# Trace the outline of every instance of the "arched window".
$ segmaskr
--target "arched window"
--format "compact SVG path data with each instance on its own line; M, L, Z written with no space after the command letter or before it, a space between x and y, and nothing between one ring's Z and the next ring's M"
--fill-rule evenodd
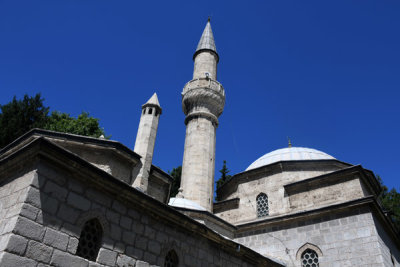
M301 261L302 267L319 267L319 262L318 255L314 250L310 249L306 249L302 254L301 257Z
M103 230L101 225L97 219L91 219L84 224L79 240L78 246L77 250L76 255L87 259L91 261L95 261L101 245L102 236L103 234Z
M264 193L260 193L257 197L256 199L257 205L257 217L261 217L268 216L269 214L268 196Z
M148 114L152 114L152 110L154 109L150 108L148 110Z
M174 250L170 250L167 254L165 258L165 260L164 267L177 267L179 262L178 257L175 251Z

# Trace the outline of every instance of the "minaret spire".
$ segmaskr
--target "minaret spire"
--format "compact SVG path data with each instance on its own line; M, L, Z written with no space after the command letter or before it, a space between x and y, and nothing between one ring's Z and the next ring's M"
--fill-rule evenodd
M217 53L213 34L211 28L210 20L208 20L194 55L194 66L193 79L186 84L182 93L182 105L185 116L186 132L180 192L178 196L195 202L212 213L213 201L215 162L216 130L218 124L218 118L221 114L223 110L225 102L225 92L223 87L217 80L217 65L219 58Z
M219 61L219 57L217 51L214 38L213 33L211 28L210 17L208 17L208 20L205 28L204 29L196 50L194 54L193 59L202 51L207 50L212 51L217 57L217 62Z

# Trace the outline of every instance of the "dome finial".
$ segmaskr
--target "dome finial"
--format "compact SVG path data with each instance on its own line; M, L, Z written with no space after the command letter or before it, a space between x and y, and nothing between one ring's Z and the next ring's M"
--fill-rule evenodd
M288 147L291 148L292 147L291 140L289 137L287 137L288 141Z

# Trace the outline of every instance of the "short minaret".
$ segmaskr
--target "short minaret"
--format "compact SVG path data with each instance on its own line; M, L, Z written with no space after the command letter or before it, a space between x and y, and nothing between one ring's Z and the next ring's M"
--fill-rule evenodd
M155 92L152 97L142 106L142 111L139 125L135 144L134 151L141 156L141 163L142 165L133 183L134 187L139 189L146 193L148 188L148 182L149 174L152 163L154 148L159 120L162 110L159 104L158 98Z
M193 57L194 61L194 67L193 80L189 81L185 86L182 93L182 101L183 111L185 115L186 132L180 192L178 196L194 201L212 213L214 186L215 155L216 139L216 129L218 125L218 118L221 114L223 110L225 102L225 94L224 89L220 83L216 80L217 76L217 64L219 60L219 56L216 50L213 34L211 29L210 20L208 21Z

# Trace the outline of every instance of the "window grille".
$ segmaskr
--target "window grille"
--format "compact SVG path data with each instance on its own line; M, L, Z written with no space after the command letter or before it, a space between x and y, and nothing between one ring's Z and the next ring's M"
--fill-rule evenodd
M269 214L268 196L266 195L267 194L261 193L257 196L256 200L257 204L257 217L261 217L268 216Z
M165 259L164 267L177 267L179 262L178 259L178 257L175 251L173 250L172 250L168 252Z
M103 231L101 225L97 219L91 219L85 223L80 236L77 250L76 255L87 259L91 261L96 261L97 255L99 251L101 243Z
M305 267L319 267L319 262L318 255L314 250L310 249L306 249L302 254L301 259L302 265L300 266Z

